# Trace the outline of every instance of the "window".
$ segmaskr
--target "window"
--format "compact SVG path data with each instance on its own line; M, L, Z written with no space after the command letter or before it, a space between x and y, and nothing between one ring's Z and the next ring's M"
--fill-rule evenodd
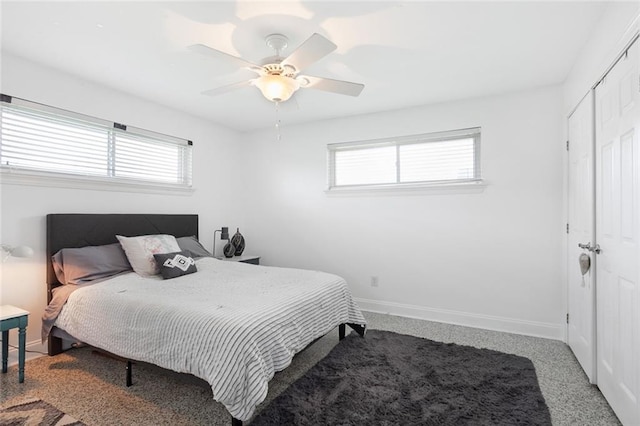
M0 170L4 177L15 174L48 177L57 177L125 184L142 184L174 189L187 189L191 187L192 145L189 141L130 127L3 95L0 105Z
M480 128L468 129L370 141L333 144L328 144L329 162L329 190L345 188L393 188L441 185L457 183L481 183L479 154L480 150Z

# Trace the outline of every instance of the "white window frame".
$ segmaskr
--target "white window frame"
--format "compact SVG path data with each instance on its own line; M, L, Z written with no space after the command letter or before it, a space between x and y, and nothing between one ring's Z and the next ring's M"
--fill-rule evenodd
M363 191L389 191L421 189L449 189L472 188L484 188L484 183L481 173L481 160L480 156L481 146L481 127L463 129L398 137L361 141L327 144L328 156L328 184L327 193L333 193ZM413 182L400 182L400 175L399 147L403 145L453 141L463 139L474 139L474 176L470 178L439 180L432 180ZM360 184L356 185L336 185L336 153L342 151L352 151L370 148L378 148L381 147L396 147L396 181L392 183Z
M75 125L108 132L104 142L108 152L106 174L86 174L42 168L34 168L4 163L2 153L2 141L0 137L0 176L2 183L85 189L101 189L134 192L189 194L193 192L192 183L193 143L189 140L178 138L147 130L121 124L50 106L2 94L0 100L0 107L15 111L26 110L34 114L53 115L63 118L71 127ZM130 139L142 139L146 143L175 146L179 149L179 164L176 164L177 182L169 182L152 179L119 177L114 175L114 143L119 134ZM0 115L0 135L2 135L3 119Z

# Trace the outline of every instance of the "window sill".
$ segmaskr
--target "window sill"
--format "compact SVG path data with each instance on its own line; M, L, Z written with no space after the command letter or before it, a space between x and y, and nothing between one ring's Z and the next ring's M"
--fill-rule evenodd
M482 193L488 185L483 181L475 181L471 182L442 184L426 184L404 185L375 185L356 187L338 187L325 190L325 194L329 196L344 196L367 195L399 195L422 194L436 195L447 194L467 194Z
M31 172L27 173L18 171L5 169L0 172L0 184L36 186L76 189L142 193L165 194L188 196L192 194L195 190L191 187L186 187L122 180L108 180L87 176L75 176L61 175L43 172Z

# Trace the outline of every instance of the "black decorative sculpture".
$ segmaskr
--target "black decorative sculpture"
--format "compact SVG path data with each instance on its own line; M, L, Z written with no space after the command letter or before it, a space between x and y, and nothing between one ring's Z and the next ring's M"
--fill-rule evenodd
M223 253L226 258L230 258L233 257L236 250L234 245L232 241L230 240L229 240L223 249Z
M231 242L235 248L235 255L238 256L242 255L243 252L245 248L245 240L243 236L239 231L238 227L236 232L231 239Z

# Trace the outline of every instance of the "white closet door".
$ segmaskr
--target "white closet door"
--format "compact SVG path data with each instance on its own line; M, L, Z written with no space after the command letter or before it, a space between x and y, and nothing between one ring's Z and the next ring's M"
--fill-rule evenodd
M594 191L594 138L593 93L589 92L569 118L568 213L568 244L567 248L568 294L568 343L592 384L596 378L595 309L595 289L594 272L595 254L580 248L579 244L595 244ZM578 259L583 254L589 256L592 262L592 266L583 276Z
M602 392L624 425L640 425L640 260L640 211L639 207L640 189L640 100L639 57L640 43L636 42L596 88L596 238L602 250L597 263L597 383Z

